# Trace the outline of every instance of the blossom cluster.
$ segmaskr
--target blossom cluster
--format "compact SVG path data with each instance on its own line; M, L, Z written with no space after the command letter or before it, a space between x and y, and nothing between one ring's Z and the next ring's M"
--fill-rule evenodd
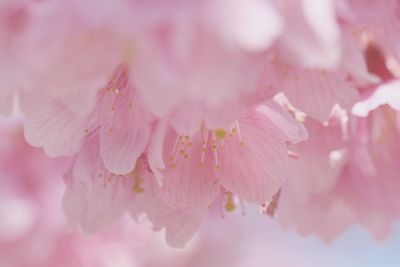
M359 223L369 228L380 238L389 232L391 222L400 217L400 203L397 198L400 187L399 167L400 151L400 67L400 2L396 0L185 0L118 0L114 1L78 0L2 0L0 4L0 113L7 116L17 109L24 113L24 137L31 145L43 148L50 157L73 156L73 162L63 177L67 186L63 201L63 209L71 226L79 231L97 233L114 224L126 213L139 222L144 214L156 230L165 229L167 242L172 246L185 246L212 208L219 209L222 217L235 210L244 210L244 202L259 205L262 212L275 218L284 226L292 226L304 234L315 233L327 239L333 238L350 224Z

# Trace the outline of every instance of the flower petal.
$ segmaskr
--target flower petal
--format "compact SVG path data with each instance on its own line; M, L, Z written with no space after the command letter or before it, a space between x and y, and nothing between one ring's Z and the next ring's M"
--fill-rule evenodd
M150 116L145 110L141 108L140 103L133 95L132 90L123 90L114 98L109 96L105 96L105 102L102 103L104 109L100 117L102 125L100 133L100 153L106 168L110 171L117 174L126 174L130 172L134 169L137 159L147 146L150 135L150 128L149 124Z
M300 123L288 113L288 111L274 101L267 101L264 105L260 105L256 110L264 114L280 129L284 132L288 139L292 143L297 143L305 140L309 137L307 131L304 126Z
M200 133L196 134L192 140L185 136L177 136L173 129L171 128L165 140L164 157L170 159L165 169L161 171L164 179L164 184L162 188L162 192L165 199L168 204L178 207L183 210L193 212L207 208L213 202L217 195L218 189L217 180L215 176L213 168L212 155L210 151L205 152L203 164L202 163L202 141Z
M160 229L165 228L166 240L169 245L173 247L179 248L183 248L187 243L194 235L197 230L199 229L201 220L205 217L206 212L187 213L177 208L170 206L163 202L159 199L153 199L147 206L147 214L155 229Z
M237 139L236 136L228 137L224 140L224 149L219 150L221 161L221 174L219 175L221 183L227 190L231 191L247 201L260 204L269 199L278 191L286 179L287 175L285 168L288 160L288 151L285 143L289 141L286 135L277 127L273 123L266 115L257 111L253 111L239 121L241 140Z
M52 157L68 155L72 155L78 152L87 133L93 127L93 123L87 118L81 118L66 108L64 105L53 102L40 111L31 115L28 115L24 122L24 132L26 140L32 145L36 147L43 147L47 154Z
M98 136L94 136L88 142L77 156L71 169L66 175L65 179L69 180L68 187L63 200L63 208L69 222L73 227L82 230L87 233L95 233L107 227L119 219L127 209L128 205L133 194L131 190L130 181L123 176L118 176L110 174L105 168L99 155L99 143Z

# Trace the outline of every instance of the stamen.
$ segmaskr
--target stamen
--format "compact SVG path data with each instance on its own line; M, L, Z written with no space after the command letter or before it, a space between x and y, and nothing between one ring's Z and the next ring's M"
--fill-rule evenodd
M144 192L144 188L142 187L143 179L142 179L139 177L135 177L134 185L132 189L134 191L132 192L138 193L142 193Z
M205 136L204 133L204 126L202 126L202 146L203 144L202 149L201 160L200 165L202 166L204 163L205 158L205 154L207 151L208 135L209 135L207 130Z
M217 128L219 129L217 129L214 131L217 138L222 140L223 139L226 137L226 131L223 129Z
M234 203L233 195L232 192L226 192L227 198L225 206L224 206L226 211L228 212L232 212L236 207Z
M245 210L244 202L243 202L242 198L239 197L239 203L241 208L241 212L242 216L245 216L246 213Z
M216 148L217 148L216 141L216 136L215 131L212 135L212 148L214 157L215 167L216 170L219 170L220 168L218 157L218 152Z
M180 154L181 155L182 155L184 159L188 159L189 157L189 152L192 146L192 139L190 136L184 135L178 135L173 146L171 156L170 154L171 165L174 169L176 166L177 160Z
M170 157L170 159L172 162L172 167L174 167L173 165L175 164L177 157L176 153L177 153L178 146L180 142L180 141L182 138L182 136L177 136L177 138L176 139L173 147L172 150Z
M240 128L238 123L236 120L235 124L235 128L233 129L236 129L238 134L239 144L241 147L243 144L241 134Z
M223 207L224 197L223 193L221 192L219 196L219 205L221 218L225 218L224 209Z
M189 157L190 150L192 145L192 138L188 136L185 136L186 141L185 145L186 144L183 156L184 156L184 159L188 159Z
M271 201L267 202L262 205L262 213L266 214L272 218L276 217L276 213L279 203L279 201L281 193L281 189L279 189L278 192L273 195Z

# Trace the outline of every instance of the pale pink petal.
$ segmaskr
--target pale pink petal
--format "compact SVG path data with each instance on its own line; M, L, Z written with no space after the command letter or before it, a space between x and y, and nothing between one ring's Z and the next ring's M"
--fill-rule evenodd
M290 182L287 182L283 188L277 216L277 221L285 228L293 229L300 234L308 236L314 234L326 241L330 242L356 221L356 219L346 202L338 198L333 193L325 194L316 194L311 196L305 201L299 200L296 196L296 189L291 186Z
M279 39L279 46L285 49L292 58L299 63L307 67L311 67L333 68L339 65L341 54L339 25L336 19L334 7L330 0L324 0L317 3L305 0L301 1L293 0L286 1L273 1L280 14L284 19L284 30Z
M393 108L393 109L400 110L400 82L396 80L395 81L389 82L381 85L377 87L375 91L366 99L358 102L353 106L352 111L353 114L358 116L365 117L369 114L370 111L374 110L380 106L386 104Z
M347 149L348 149L347 153L353 165L357 168L359 168L360 172L367 176L376 175L377 171L371 152L369 148L368 143L372 141L371 136L370 129L368 121L364 120L356 120L353 116L349 123L349 131L351 135L349 139L348 145Z
M194 235L200 227L200 224L205 215L204 211L197 211L197 213L188 213L184 212L179 209L172 206L169 206L157 199L154 199L149 201L146 212L147 212L148 217L153 224L153 226L156 230L165 229L166 240L169 245L173 247L179 248L183 248L187 243Z
M163 183L163 177L159 170L163 170L165 168L165 164L163 156L163 152L164 140L166 132L167 126L167 120L158 120L155 124L148 148L148 162L149 166L155 177L157 181L157 184L161 187Z
M356 86L364 86L377 81L377 77L368 73L367 69L367 65L362 52L359 48L356 39L350 34L348 29L343 30L343 57L336 68L314 68L305 66L288 55L282 47L278 47L274 50L271 50L265 73L268 87L280 89L287 97L290 103L296 108L304 112L309 116L324 122L327 121L334 105L339 105L348 111L359 98Z
M388 0L384 2L377 0L371 0L366 3L364 0L348 0L344 2L347 4L345 9L347 14L344 16L344 20L350 23L356 30L367 36L369 40L376 44L383 49L387 55L391 55L399 59L400 48L399 44L400 36L397 30L400 26L400 19L399 14L400 6L397 0Z
M163 176L163 181L162 193L167 203L171 205L179 208L185 211L194 212L207 208L216 198L219 188L213 166L212 156L211 151L203 152L203 140L200 133L196 134L193 138L181 135L177 135L173 129L170 129L165 139L164 154L164 158L168 160L165 169L160 172ZM201 158L204 153L204 159Z
M338 72L328 72L316 70L304 70L297 68L291 68L290 66L281 70L281 76L283 72L282 87L284 93L288 98L291 104L308 115L321 121L327 121L334 105L338 104L345 109L350 109L352 105L358 98L357 90L346 80L345 74Z
M55 102L53 102L43 109L33 114L27 116L24 122L24 132L26 140L32 145L38 147L43 147L48 155L53 157L57 156L70 155L77 153L81 147L85 137L93 127L93 123L87 118L78 116L63 105Z
M278 87L273 88L268 85L266 77L261 76L256 83L256 89L245 91L235 97L230 97L224 101L224 103L218 106L207 106L201 100L186 101L180 105L176 105L174 109L170 114L169 119L170 122L177 131L189 134L193 134L199 130L200 126L204 123L207 127L212 129L221 127L228 128L231 126L232 122L243 116L251 109L256 106L261 104L276 95Z
M285 181L287 177L286 169L288 161L288 151L286 146L286 142L290 141L280 128L274 125L267 115L257 111L253 111L245 117L239 120L239 126L237 134L224 139L224 148L218 150L218 154L221 164L221 168L219 176L221 184L228 190L238 195L245 200L260 204L268 200L278 191Z
M264 68L264 60L260 57L247 53L236 44L224 40L213 20L214 13L206 12L214 7L207 1L193 3L193 5L182 4L177 6L168 16L157 14L145 25L149 30L143 33L135 45L135 62L130 70L139 95L143 100L145 108L158 116L171 116L174 124L179 132L192 133L199 127L203 116L208 123L209 117L214 117L215 122L221 116L225 117L229 108L232 113L244 113L249 107L248 102L243 100L260 88L265 92L264 84L260 86L260 81ZM193 120L186 118L187 114L194 116ZM259 98L256 102L260 103L266 99ZM241 106L247 104L244 112ZM225 111L222 116L218 111ZM229 13L229 9L224 11ZM185 131L180 130L185 127Z
M350 167L345 169L342 175L341 180L336 189L335 193L343 198L343 199L352 210L359 222L360 223L372 231L375 235L375 237L381 240L387 237L389 233L391 221L399 217L399 207L395 205L396 201L393 193L399 189L399 184L393 176L386 175L383 177L365 177L364 174L355 169Z
M36 20L34 26L41 29L39 33L33 32L33 45L35 49L30 58L31 66L29 74L33 90L46 94L59 100L71 110L79 114L84 115L91 111L95 105L98 92L106 85L113 71L124 59L124 54L130 48L126 38L117 31L109 30L111 21L100 20L95 23L79 13L79 7L67 1L45 3L43 9L47 11L40 19Z
M150 124L151 116L142 108L139 100L134 95L133 89L129 88L125 88L114 95L114 92L106 92L100 104L103 110L99 116L102 124L100 134L100 153L106 167L110 171L117 174L126 174L130 172L134 169L137 159L147 146L150 135Z
M293 117L289 114L287 110L275 102L273 101L269 101L264 104L257 107L257 111L261 112L269 118L275 126L279 128L284 132L288 139L292 143L297 143L305 140L308 138L308 134L306 128Z
M329 124L325 125L308 117L304 124L308 131L309 135L309 139L304 142L290 146L291 150L297 155L297 159L290 160L288 167L289 178L287 183L290 184L292 197L299 201L306 201L314 194L328 192L335 184L341 171L345 157L344 151L345 143L341 125L339 121L331 119Z
M270 3L266 1L254 0L247 1L240 0L228 1L216 1L217 6L212 10L216 13L215 17L219 23L215 23L217 27L221 27L222 34L226 35L225 38L229 41L231 41L248 51L255 52L265 49L276 39L283 29L283 22Z
M143 176L143 183L141 184L143 191L135 195L134 201L131 201L129 210L131 215L134 219L139 220L139 215L144 212L152 224L154 230L160 230L165 229L166 241L171 247L181 248L185 246L193 236L199 228L202 220L206 215L208 208L191 212L187 212L182 210L178 207L172 205L168 205L164 200L164 198L154 176L147 171L144 171Z
M396 112L396 125L399 132L400 130L400 111Z
M87 233L95 233L102 230L120 219L128 207L129 202L133 195L132 191L130 190L132 186L130 180L125 177L111 174L105 169L99 154L99 144L98 137L94 135L85 145L82 150L76 157L71 170L66 174L66 178L68 187L63 200L63 207L69 222L75 228L81 230Z
M11 115L14 104L14 100L13 93L10 91L0 88L0 115L6 116Z

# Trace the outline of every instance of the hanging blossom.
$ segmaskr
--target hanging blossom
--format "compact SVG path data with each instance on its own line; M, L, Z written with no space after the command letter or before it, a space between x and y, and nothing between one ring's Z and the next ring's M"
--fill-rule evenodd
M99 95L98 105L90 116L86 118L69 117L70 120L61 120L66 109L55 109L47 110L29 118L25 126L27 139L43 146L49 151L60 148L56 153L64 153L65 144L74 143L79 151L71 168L65 176L68 189L64 199L64 208L71 224L86 232L96 232L113 223L128 210L136 217L138 213L145 212L156 228L167 228L167 241L173 246L182 246L192 235L214 202L218 202L222 210L231 211L243 200L258 204L263 203L271 198L287 178L286 167L289 160L287 142L295 143L304 140L307 136L305 129L280 106L273 102L258 107L226 128L211 129L204 125L199 125L198 131L192 135L177 132L169 123L155 118L143 109L128 78L125 66L120 66L108 85ZM70 130L63 125L72 125Z
M302 234L316 234L327 240L331 240L351 225L357 223L362 225L371 231L377 239L383 239L388 236L392 223L399 219L400 213L397 197L400 183L398 177L399 142L400 132L399 123L398 88L396 77L387 69L383 55L376 47L370 47L366 52L367 60L373 72L386 82L379 86L370 88L359 88L363 99L354 105L351 113L346 115L344 111L333 113L327 125L323 125L311 119L306 120L305 125L309 133L309 140L290 149L303 156L296 161L291 162L289 172L294 178L284 185L280 206L279 221L286 227L292 227ZM320 164L314 164L316 160Z
M222 216L247 202L261 205L263 212L274 217L281 209L284 216L286 199L293 198L298 206L304 205L321 211L328 210L329 197L315 201L314 194L322 195L328 191L341 196L342 190L330 190L341 180L357 179L364 175L375 175L381 163L373 164L377 146L391 146L370 141L377 132L393 131L393 111L381 108L365 119L337 114L337 105L348 112L364 116L371 110L385 103L396 109L398 105L396 80L378 87L389 78L381 73L371 59L370 43L384 54L383 64L397 60L396 35L398 2L392 1L387 5L381 1L344 0L338 1L276 0L136 1L117 0L111 4L94 1L6 1L0 4L0 108L1 113L10 114L16 97L25 114L24 131L26 140L35 147L42 147L51 157L74 156L74 160L64 177L68 188L62 203L70 224L81 231L95 233L113 224L127 211L137 220L143 212L157 230L165 228L167 241L174 246L183 246L200 225L202 220L213 206L219 207ZM332 236L349 223L360 219L362 215L335 206L335 211L323 218L328 222L338 211L344 219L328 236ZM294 222L301 208L287 208L289 216ZM287 97L282 106L272 98L281 92ZM302 123L310 130L311 139L303 144L308 135ZM387 156L389 164L393 164L395 156ZM307 223L301 232L309 232ZM355 137L360 134L364 137L360 141ZM348 221L347 213L354 214ZM302 113L306 120L296 115Z

